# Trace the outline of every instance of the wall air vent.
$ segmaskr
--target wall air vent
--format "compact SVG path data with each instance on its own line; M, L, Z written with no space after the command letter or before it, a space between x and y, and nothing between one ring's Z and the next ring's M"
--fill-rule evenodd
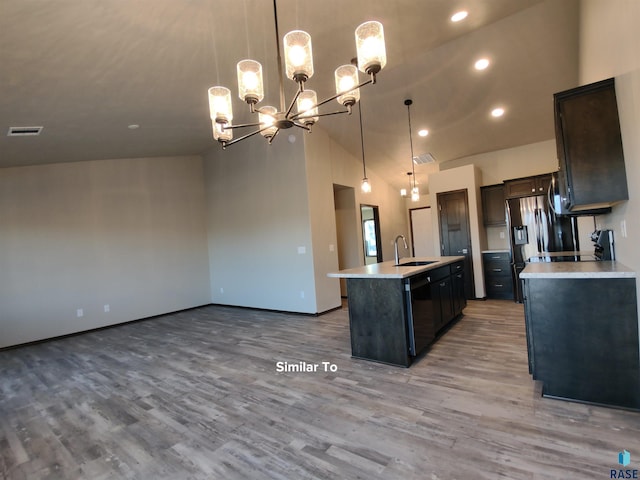
M414 156L413 160L416 165L420 165L424 164L435 163L436 161L435 157L430 153L426 153L415 156Z
M8 131L7 136L38 136L41 132L43 128L42 126L31 126L27 127L10 127Z

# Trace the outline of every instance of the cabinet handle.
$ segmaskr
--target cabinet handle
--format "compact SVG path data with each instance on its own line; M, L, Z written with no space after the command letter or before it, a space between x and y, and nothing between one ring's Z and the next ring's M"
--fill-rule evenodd
M493 269L492 270L492 271L496 272L500 272L503 270L499 268L495 268Z
M441 282L439 286L441 287L445 287L446 286L446 282Z
M499 259L502 257L498 255L497 256L493 256L490 258L495 259Z
M543 191L543 187L539 187L539 191Z
M535 188L532 188L531 192L532 191L533 194L535 192Z
M503 285L501 284L496 284L493 286L498 287L503 287Z

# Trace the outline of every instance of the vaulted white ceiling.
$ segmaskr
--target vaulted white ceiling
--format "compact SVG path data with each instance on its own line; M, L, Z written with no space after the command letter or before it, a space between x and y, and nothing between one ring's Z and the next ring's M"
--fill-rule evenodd
M220 83L233 90L235 122L253 121L246 106L237 97L235 65L239 59L252 58L263 63L266 93L264 104L279 104L272 1L264 0L110 0L94 1L72 0L0 0L0 167L98 159L199 154L213 147L206 88ZM365 20L378 20L384 24L388 61L376 84L361 89L367 167L398 187L406 185L406 173L411 167L405 98L413 99L414 154L431 153L440 162L553 138L553 93L578 85L578 0L278 0L278 20L281 35L293 29L304 29L312 35L315 73L307 84L325 98L333 93L333 69L355 57L354 29ZM359 159L360 140L357 114L323 117L315 128L321 128ZM45 126L40 137L6 137L9 126ZM449 16L462 7L470 12L466 20L452 24ZM474 71L473 62L484 55L492 62L486 71ZM505 107L505 116L496 120L488 114L495 105ZM428 172L428 166L416 166L418 180ZM293 95L294 83L287 80L287 99ZM418 128L430 129L426 138L416 136ZM141 125L136 131L128 128L131 123ZM245 141L265 142L258 136Z

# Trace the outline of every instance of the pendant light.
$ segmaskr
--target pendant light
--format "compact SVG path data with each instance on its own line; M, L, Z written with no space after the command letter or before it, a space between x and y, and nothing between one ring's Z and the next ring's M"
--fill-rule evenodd
M410 106L412 105L412 99L406 99L403 103L407 106L408 116L409 134L411 157L411 161L413 182L413 186L411 192L411 197L412 201L417 202L420 198L419 194L419 190L416 185L415 174L415 167L413 147L412 141L411 122Z
M361 143L361 147L363 167L363 177L361 185L361 189L363 193L371 193L371 186L367 177L366 172L365 153L364 149L363 130L362 122L361 105L360 101L358 105L359 119L360 131Z

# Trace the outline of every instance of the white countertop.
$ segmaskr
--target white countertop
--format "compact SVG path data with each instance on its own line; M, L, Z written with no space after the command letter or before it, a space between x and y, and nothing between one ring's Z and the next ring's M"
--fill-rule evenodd
M457 261L464 260L465 256L444 256L442 257L405 257L400 259L400 264L412 261L425 261L434 262L427 265L417 266L396 266L394 261L390 261L342 270L328 274L329 277L338 278L405 278L443 266Z
M525 268L520 274L520 278L526 279L546 278L561 279L559 278L582 279L605 278L636 278L636 273L632 270L619 262L615 261L588 261L586 262L550 262L528 263Z
M492 249L488 250L482 250L482 253L510 253L510 250L508 249Z

